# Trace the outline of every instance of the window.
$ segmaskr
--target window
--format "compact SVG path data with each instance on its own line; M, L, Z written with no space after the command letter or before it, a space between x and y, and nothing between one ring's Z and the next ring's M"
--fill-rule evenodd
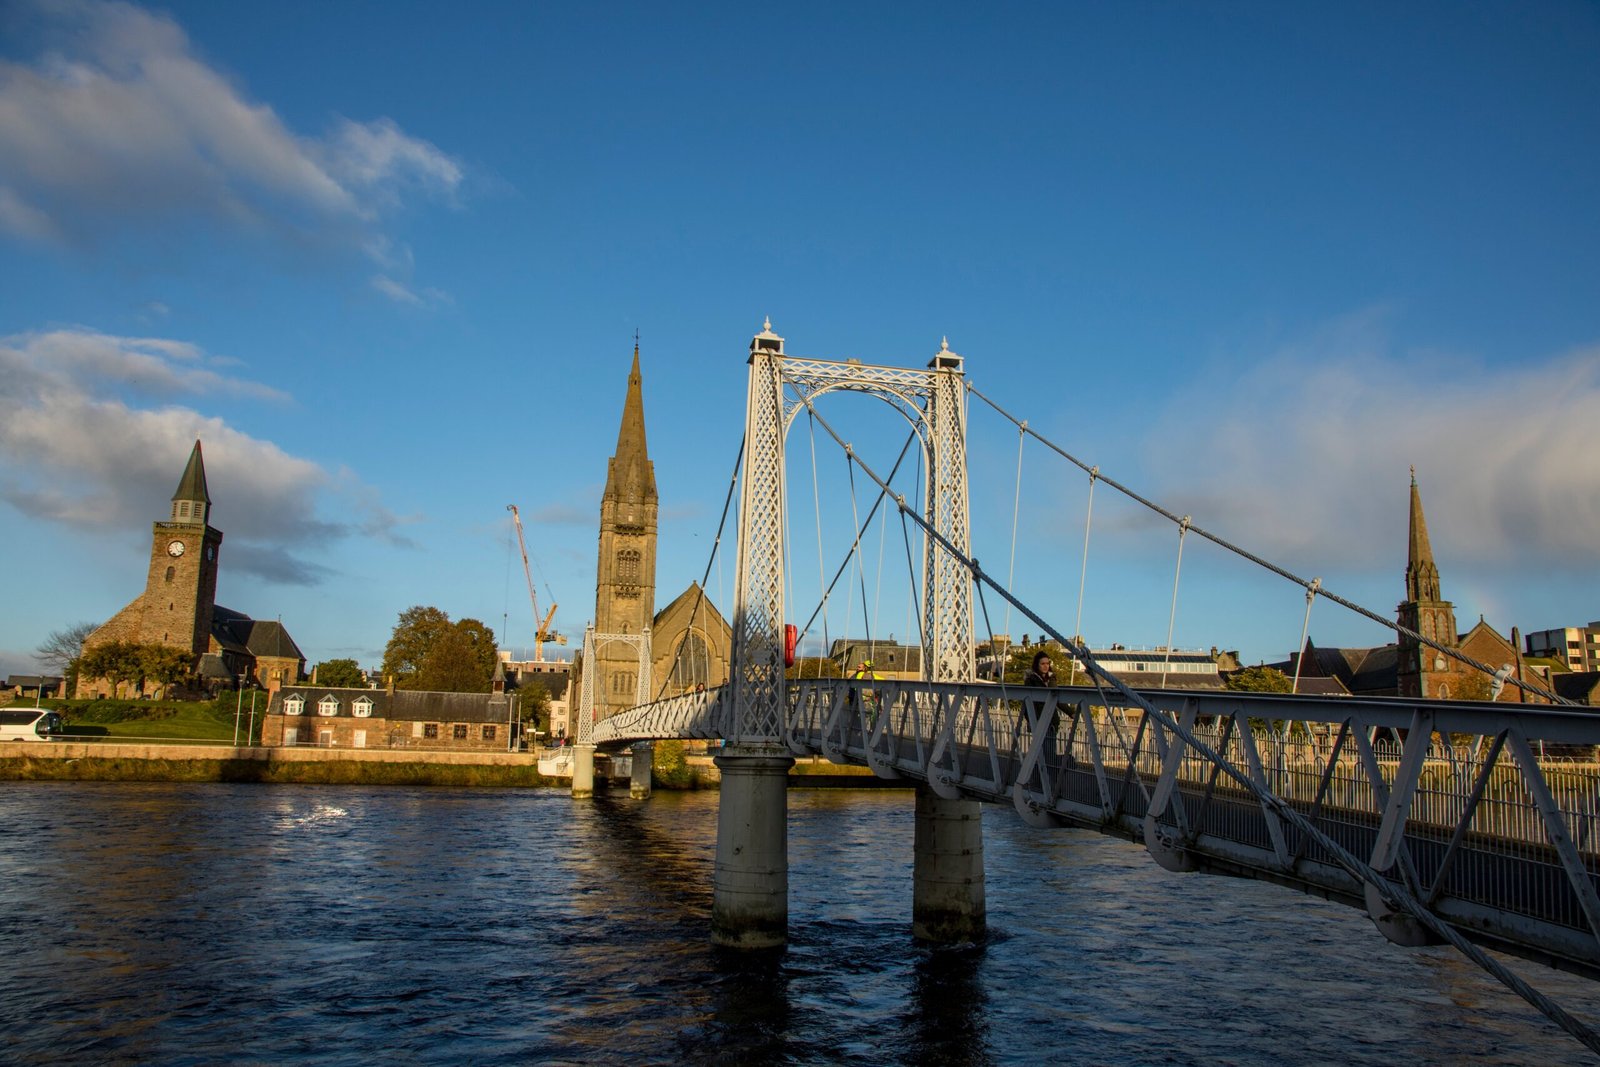
M481 739L485 741L493 741L496 736L496 726L491 724L485 724L482 728Z
M467 739L468 730L466 724L454 724L452 733L453 739L458 741Z
M352 745L356 748L362 748L366 747L366 740L367 734L365 730L354 730L352 737Z
M363 696L358 698L353 702L352 707L353 714L357 717L370 717L373 705L370 698Z
M304 709L304 698L299 694L293 694L284 699L283 705L283 714L296 716L302 714Z
M699 684L708 684L708 654L705 642L699 634L691 632L685 635L678 652L673 674L673 683L677 688L687 689Z
M428 723L423 725L423 737L426 739L437 739L439 736L439 724L435 723Z
M284 732L284 744L287 746L292 746L299 743L298 727L287 727Z
M635 584L639 581L641 554L637 549L622 549L617 552L616 561L616 580L623 584Z
M175 567L172 566L168 566L165 571L165 582L170 583L174 580L175 574Z
M619 696L632 696L636 693L637 679L636 672L628 671L612 671L611 676L611 694Z
M329 717L337 714L339 707L339 700L330 694L323 697L318 703L318 713L320 716Z

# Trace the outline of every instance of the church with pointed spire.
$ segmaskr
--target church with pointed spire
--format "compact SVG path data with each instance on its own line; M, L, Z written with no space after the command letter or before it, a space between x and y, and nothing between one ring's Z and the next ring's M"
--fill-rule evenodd
M87 637L83 646L85 652L112 642L164 646L193 656L193 678L180 688L193 691L235 686L240 678L270 689L295 682L304 671L304 657L280 622L259 622L215 603L223 533L210 525L212 503L208 489L201 441L196 440L171 501L168 517L154 522L145 591ZM139 680L131 684L136 693L129 693L125 682L121 692L107 678L79 677L76 692L79 697L134 695L152 687Z
M1504 685L1496 695L1494 680L1437 648L1454 650L1503 672L1503 676L1546 687L1549 682L1524 665L1517 647L1521 638L1514 627L1509 641L1481 617L1467 632L1458 631L1453 603L1443 599L1440 575L1434 556L1414 467L1410 484L1407 561L1404 574L1405 598L1396 608L1396 622L1403 630L1396 643L1374 648L1319 648L1309 638L1300 655L1275 666L1301 679L1301 692L1329 695L1392 696L1429 699L1486 700L1544 702L1513 685Z
M641 634L648 626L651 634L651 694L675 695L702 685L720 685L727 677L732 630L695 581L659 612L655 609L659 506L654 467L648 450L639 345L636 339L627 383L615 452L608 461L606 482L601 502L597 558L594 627L596 634ZM635 703L640 670L636 651L620 643L595 648L596 716L601 719ZM568 701L575 713L579 700Z

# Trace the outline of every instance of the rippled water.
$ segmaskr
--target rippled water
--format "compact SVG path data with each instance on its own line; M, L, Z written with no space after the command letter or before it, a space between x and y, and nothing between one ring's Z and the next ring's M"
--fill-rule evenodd
M1448 949L1408 951L1389 946L1358 912L1262 884L1160 871L1137 847L1085 832L1031 830L1001 808L985 814L990 938L982 948L933 952L910 941L912 806L908 791L791 792L791 944L783 953L737 954L712 949L707 937L717 798L713 792L575 802L562 792L323 787L0 783L0 1060L19 1063L790 1063L795 1064L1588 1063L1586 1051ZM1537 984L1590 1021L1600 1016L1600 984L1517 963Z

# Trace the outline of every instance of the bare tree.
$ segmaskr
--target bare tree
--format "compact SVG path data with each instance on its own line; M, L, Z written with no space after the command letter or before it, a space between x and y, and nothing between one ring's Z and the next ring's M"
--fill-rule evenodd
M35 650L35 657L50 671L59 675L64 675L73 661L81 655L84 641L100 626L96 623L80 622L64 629L52 632Z

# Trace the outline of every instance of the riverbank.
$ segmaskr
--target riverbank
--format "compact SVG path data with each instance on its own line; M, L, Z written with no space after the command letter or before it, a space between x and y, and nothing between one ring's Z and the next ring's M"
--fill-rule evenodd
M387 785L478 787L569 787L571 780L540 775L535 753L491 752L420 752L399 750L341 750L193 744L147 744L124 742L0 742L0 781L253 782L279 784ZM877 779L870 770L813 760L797 762L789 783L795 788L858 788L904 784ZM655 780L656 789L718 789L718 775L710 757L690 757L687 781Z

